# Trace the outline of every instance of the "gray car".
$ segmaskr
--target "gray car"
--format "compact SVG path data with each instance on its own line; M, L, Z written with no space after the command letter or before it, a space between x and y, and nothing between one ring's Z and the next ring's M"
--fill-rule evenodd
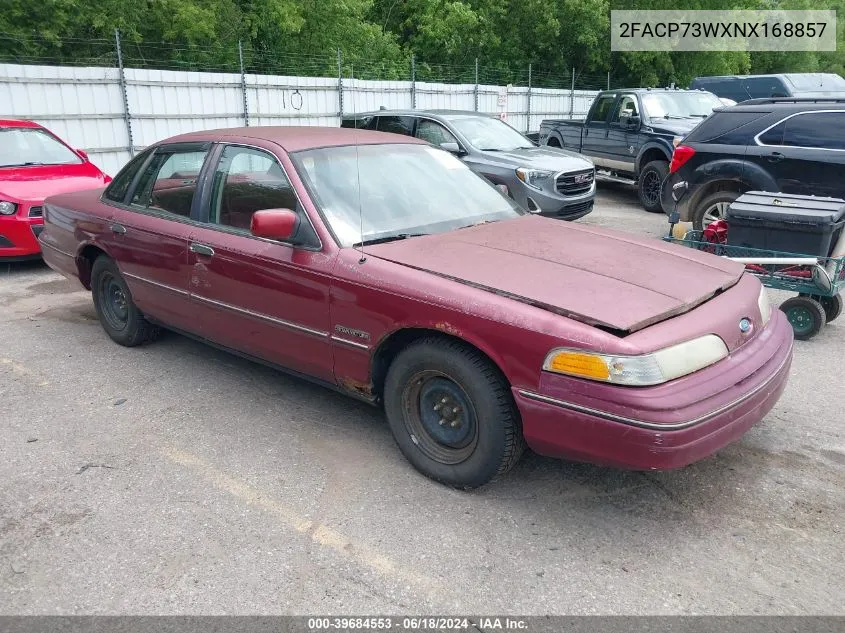
M497 118L476 112L438 110L381 111L345 116L341 127L360 128L395 133L418 137L457 155L474 171L497 185L505 185L511 197L525 209L551 217L570 220L584 216L592 210L595 194L595 170L592 162L580 154L557 148L539 147L513 128Z

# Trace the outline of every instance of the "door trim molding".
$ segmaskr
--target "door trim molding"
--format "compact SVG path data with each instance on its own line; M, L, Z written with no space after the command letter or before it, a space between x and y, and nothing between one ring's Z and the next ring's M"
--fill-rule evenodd
M314 329L297 323L281 319L262 313L240 307L196 294L191 293L191 298L210 305L221 308L240 314L264 321L292 330L323 338L329 338L329 332Z

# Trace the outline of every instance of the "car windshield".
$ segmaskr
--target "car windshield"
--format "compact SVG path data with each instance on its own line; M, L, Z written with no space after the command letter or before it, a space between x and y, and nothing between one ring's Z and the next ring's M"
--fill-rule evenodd
M0 128L0 168L8 167L82 163L81 158L47 131L36 128Z
M425 145L390 144L334 147L302 151L291 155L299 173L333 232L342 246L349 247L357 244L400 239L414 235L438 233L476 224L514 217L525 213L518 206L448 152Z
M649 118L703 118L709 116L714 108L723 107L722 103L715 95L705 92L656 92L642 95L642 100L644 108Z
M459 131L474 148L485 151L507 151L519 148L530 148L534 145L521 134L501 120L485 116L473 116L453 116L447 120Z

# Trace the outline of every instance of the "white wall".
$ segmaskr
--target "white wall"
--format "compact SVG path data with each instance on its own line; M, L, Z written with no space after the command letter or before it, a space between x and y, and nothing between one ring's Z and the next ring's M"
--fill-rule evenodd
M49 128L73 146L87 151L92 161L113 176L130 157L124 102L118 69L93 67L82 68L0 64L0 117L32 119ZM133 146L136 151L156 141L187 131L244 126L244 93L241 74L125 69L126 95ZM509 123L522 132L538 130L541 119L585 115L596 91L575 91L573 108L569 90L532 89L530 103L531 117L527 116L529 102L528 87L430 83L403 81L367 81L343 79L343 114L388 108L411 108L415 100L418 109L452 109L475 110L476 98L479 112L504 113ZM339 126L340 96L337 78L247 75L245 79L249 125L306 125Z

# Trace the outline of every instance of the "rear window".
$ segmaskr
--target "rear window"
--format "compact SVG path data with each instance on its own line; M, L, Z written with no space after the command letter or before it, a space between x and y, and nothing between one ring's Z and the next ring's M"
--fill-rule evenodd
M709 142L719 139L731 144L746 144L759 129L755 125L753 129L744 129L749 125L770 114L770 112L758 112L726 111L714 113L700 124L685 138L685 142ZM724 139L729 133L731 138Z

